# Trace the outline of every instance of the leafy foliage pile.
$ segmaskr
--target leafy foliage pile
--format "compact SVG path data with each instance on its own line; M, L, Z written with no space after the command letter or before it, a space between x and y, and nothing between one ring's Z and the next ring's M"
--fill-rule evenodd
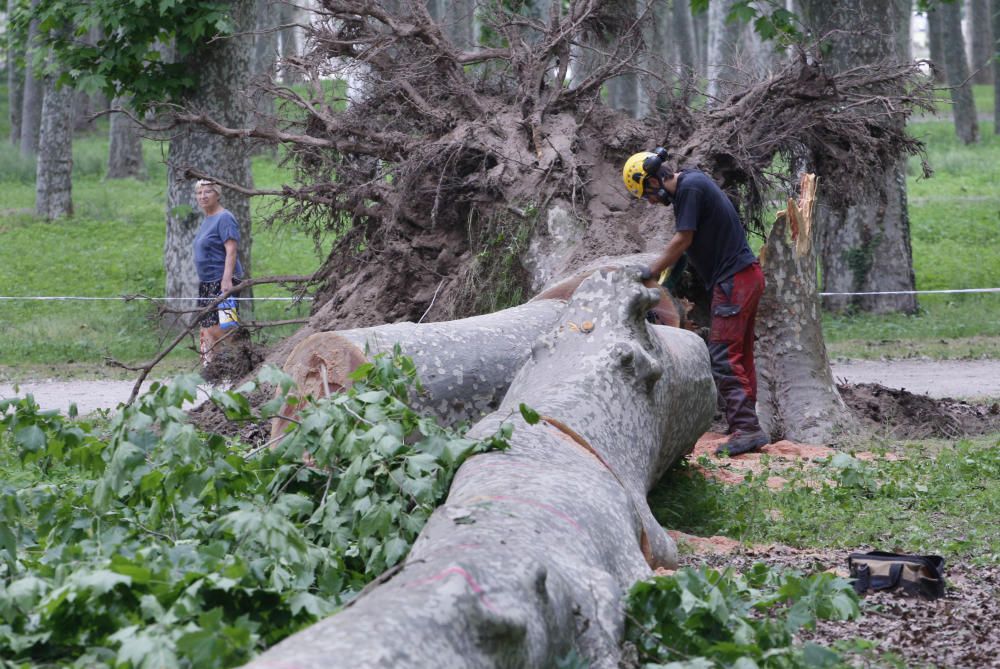
M379 358L357 370L353 388L300 410L299 423L275 449L248 450L217 435L203 435L186 422L183 403L194 399L200 379L192 374L154 390L115 416L106 429L41 410L30 397L0 402L3 448L16 448L23 462L73 472L64 482L0 489L0 666L218 667L236 665L343 604L376 575L400 561L433 509L444 499L456 468L471 454L506 446L510 424L488 440L470 441L409 410L405 400L416 382L413 362L400 355ZM247 385L233 392L212 394L232 418L251 418ZM289 377L269 368L259 379L283 389L262 411L267 415L285 402L293 384Z
M860 616L858 599L849 583L828 573L804 576L794 571L773 571L759 562L745 575L705 568L697 569L685 568L670 576L662 576L636 584L629 593L627 638L636 646L644 665L674 669L694 669L770 667L781 668L836 666L841 656L831 649L811 643L796 646L793 635L801 629L813 627L817 619L849 620Z

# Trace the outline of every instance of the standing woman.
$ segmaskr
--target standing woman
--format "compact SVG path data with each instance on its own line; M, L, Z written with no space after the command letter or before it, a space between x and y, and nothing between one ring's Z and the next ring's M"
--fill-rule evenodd
M194 240L194 258L199 280L199 308L203 308L241 281L243 271L237 256L240 237L238 224L233 214L221 205L221 186L210 180L199 180L196 184L196 199L205 216ZM200 319L200 354L203 367L212 361L214 346L223 338L225 332L220 325L218 309L213 309ZM234 293L231 297L239 296Z

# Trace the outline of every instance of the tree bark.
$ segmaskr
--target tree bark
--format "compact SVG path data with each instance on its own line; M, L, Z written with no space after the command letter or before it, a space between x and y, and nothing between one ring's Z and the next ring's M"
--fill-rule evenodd
M7 82L8 104L10 131L9 137L12 145L19 146L21 134L21 118L23 99L24 71L17 63L21 55L16 50L14 44L14 33L8 28L6 34ZM7 0L7 16L10 17L15 7L15 0Z
M994 134L1000 134L1000 64L996 61L1000 56L1000 0L991 0L991 17L994 51L993 74L994 102Z
M708 15L707 78L707 94L712 98L720 99L732 92L739 77L739 70L735 68L741 25L737 22L727 22L726 19L735 0L720 0L709 4Z
M946 61L943 43L942 18L939 5L936 3L927 9L926 13L928 24L928 45L930 57L933 67L932 72L935 82L943 84L946 80Z
M297 382L299 398L309 395L318 398L349 387L351 372L376 354L393 352L395 345L413 359L424 391L414 399L415 406L427 411L444 424L472 423L497 408L515 373L530 353L532 343L550 329L580 285L596 272L650 264L656 256L645 254L597 261L573 275L553 283L525 304L490 314L437 323L398 323L346 330L315 332L300 336L289 354L287 345L278 348L267 362L278 365ZM651 310L660 324L679 327L686 322L686 310L665 289L661 289L661 299ZM294 407L286 406L272 423L271 438L277 440L289 423L281 417L294 417Z
M814 444L830 442L837 435L855 428L855 421L837 390L829 364L823 337L820 304L817 289L817 254L814 240L817 223L813 215L817 180L812 174L804 174L800 182L800 199L798 203L789 198L787 209L779 213L761 252L761 260L766 282L757 320L757 342L755 347L759 370L757 411L763 428L774 440L787 439Z
M697 12L692 14L692 21L695 43L697 59L697 71L700 78L707 78L708 68L709 19L707 11ZM690 0L687 1L690 6Z
M52 75L45 78L45 90L42 108L36 172L36 213L46 220L73 215L72 199L72 99L75 92L67 86L56 88L56 76Z
M302 340L288 356L282 367L297 383L299 399L308 395L319 398L351 386L350 373L377 354L391 354L397 345L415 364L424 391L413 398L415 408L429 412L443 424L454 425L478 420L497 408L515 374L530 353L532 343L553 327L566 304L565 300L546 299L490 314L440 323L398 323L357 329L315 333ZM271 438L275 439L284 432L289 422L277 417L272 423ZM294 417L294 406L285 406L281 416Z
M42 107L44 94L42 78L38 76L36 64L36 50L41 48L38 43L38 19L31 19L26 43L25 58L24 83L22 101L20 146L20 152L23 157L32 157L37 153L42 112ZM38 4L38 0L31 0L31 9L33 17Z
M912 291L915 287L906 200L905 158L886 162L881 173L873 173L864 192L857 197L854 204L843 206L824 206L823 226L818 232L824 292L861 292ZM845 71L855 67L886 60L900 61L894 32L899 23L900 5L879 0L811 0L802 4L808 26L820 35L827 34L832 49L831 62L836 71ZM835 311L853 308L880 313L900 312L913 313L918 306L914 295L892 296L841 296L824 298L824 306ZM895 123L901 128L904 121L901 116ZM822 196L821 201L826 203L829 196Z
M970 23L973 83L978 84L990 84L993 80L994 54L994 42L991 15L990 0L971 0L971 10L969 18Z
M912 60L912 40L911 36L912 24L912 20L913 0L893 0L896 6L896 14L898 22L896 33L896 45L895 50L898 57L904 62Z
M166 298L197 297L198 280L194 265L192 244L201 220L194 196L194 182L185 176L185 170L195 169L223 180L249 187L253 184L248 145L245 141L227 139L194 126L187 126L172 137L168 154L167 222L164 261L166 273ZM230 4L236 37L207 44L187 57L188 66L199 71L201 86L184 102L184 106L202 112L231 127L244 127L249 119L250 102L245 96L249 76L252 53L255 0L238 0ZM223 206L233 213L240 226L239 258L245 273L251 274L252 235L249 200L246 196L230 191L224 193ZM176 303L183 309L194 309L194 300Z
M295 67L290 67L286 64L300 55L300 49L299 45L302 39L301 28L289 28L282 31L279 35L279 46L282 64L280 70L282 83L293 84L301 80L301 71ZM278 8L280 15L280 25L287 25L298 22L305 11L300 9L295 3L279 3Z
M938 10L940 14L945 63L946 79L951 95L956 135L965 144L978 142L978 121L971 86L968 62L966 56L965 43L961 28L961 5L957 2L942 4Z
M678 54L677 65L681 67L687 77L691 77L698 71L699 65L698 51L696 45L694 24L689 0L674 0L672 4L672 22L673 40L676 45Z
M146 170L142 150L142 140L139 127L126 113L114 113L110 115L109 134L109 152L108 167L106 175L106 179L120 179L129 178L146 179ZM130 98L116 97L111 104L113 109L119 109L130 110Z
M711 420L715 395L705 343L687 331L646 325L643 315L655 297L639 284L634 272L597 273L582 284L553 332L537 343L497 411L476 424L469 436L488 437L507 419L515 424L510 450L472 457L459 469L446 502L435 512L396 575L356 599L345 610L284 641L263 654L249 666L327 667L333 657L342 666L387 667L406 666L553 667L575 649L593 667L617 667L624 627L623 595L636 580L650 576L652 566L676 566L676 548L649 511L644 494L664 470L690 449ZM529 427L517 413L520 402L532 407L544 417Z

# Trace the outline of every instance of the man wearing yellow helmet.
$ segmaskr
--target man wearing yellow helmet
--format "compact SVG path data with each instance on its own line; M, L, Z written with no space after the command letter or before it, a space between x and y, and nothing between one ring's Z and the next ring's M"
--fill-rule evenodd
M649 268L650 276L657 277L685 256L701 276L712 296L710 333L708 345L716 385L725 402L730 439L716 451L735 455L756 450L769 443L769 438L761 429L756 412L757 381L754 363L754 324L759 301L764 289L764 278L759 263L749 247L743 226L731 201L712 179L698 169L686 169L676 172L665 164L669 156L664 148L658 148L653 151L636 153L627 160L623 170L623 179L629 192L654 204L673 205L676 231L663 252Z

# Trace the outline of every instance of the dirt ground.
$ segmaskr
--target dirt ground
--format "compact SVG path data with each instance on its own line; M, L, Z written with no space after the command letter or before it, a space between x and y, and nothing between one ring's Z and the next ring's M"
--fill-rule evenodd
M847 622L820 621L814 631L803 633L799 639L830 645L839 640L861 638L874 642L879 652L896 654L906 667L946 667L958 669L975 669L1000 666L1000 636L997 632L997 624L1000 619L1000 567L975 567L965 564L945 564L947 587L945 597L932 601L907 597L898 592L869 593L863 600L863 619ZM682 557L682 566L706 565L719 569L749 570L754 563L762 562L772 567L794 568L805 572L832 571L844 577L848 576L847 558L850 552L866 552L875 548L859 547L853 550L803 550L777 545L742 548L726 538L691 538L681 535L676 538L687 554ZM897 666L883 663L862 661L858 666Z

